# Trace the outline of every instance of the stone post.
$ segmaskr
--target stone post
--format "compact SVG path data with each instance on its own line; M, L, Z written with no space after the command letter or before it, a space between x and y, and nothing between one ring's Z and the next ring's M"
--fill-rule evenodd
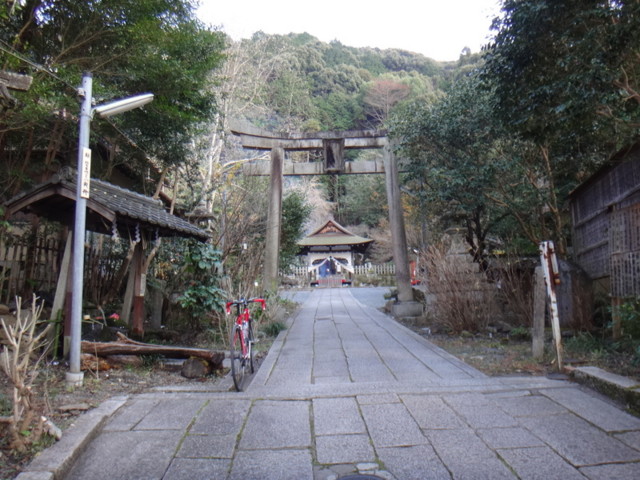
M394 307L393 316L420 316L422 312L422 305L417 302L414 302L410 276L406 237L398 176L398 168L392 145L387 145L384 149L384 163L390 227L392 236L392 250L394 259L398 292L398 303Z
M265 291L275 291L278 286L279 247L280 241L282 206L284 149L281 148L273 148L271 151L271 170L270 181L269 204L266 233L265 257L264 262L263 284Z
M532 355L537 360L542 360L544 355L544 333L545 321L546 299L546 290L543 269L540 265L535 270L535 279L534 288L532 342Z

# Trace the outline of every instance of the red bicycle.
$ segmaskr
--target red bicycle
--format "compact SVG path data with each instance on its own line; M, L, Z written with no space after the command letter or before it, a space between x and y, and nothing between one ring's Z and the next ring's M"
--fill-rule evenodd
M263 298L242 299L226 302L226 313L230 315L232 306L236 306L236 318L231 327L230 336L230 351L231 371L234 384L237 391L242 391L244 387L245 377L254 373L253 348L254 339L251 314L249 308L249 303L260 303L262 307L262 311L266 309L266 302Z

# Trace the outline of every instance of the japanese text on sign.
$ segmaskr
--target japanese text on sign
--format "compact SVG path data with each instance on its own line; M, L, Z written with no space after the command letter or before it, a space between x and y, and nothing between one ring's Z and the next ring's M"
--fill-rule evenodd
M91 161L91 150L88 148L83 148L82 166L80 174L81 196L83 198L88 199L90 195L90 183Z

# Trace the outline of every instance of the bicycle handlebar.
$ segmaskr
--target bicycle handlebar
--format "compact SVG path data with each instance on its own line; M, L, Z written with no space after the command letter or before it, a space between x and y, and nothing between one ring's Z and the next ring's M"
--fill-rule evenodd
M235 305L240 307L241 306L248 306L249 303L260 303L262 307L262 310L266 310L266 300L261 298L253 298L249 299L242 299L226 302L226 313L229 314L231 313L231 307Z

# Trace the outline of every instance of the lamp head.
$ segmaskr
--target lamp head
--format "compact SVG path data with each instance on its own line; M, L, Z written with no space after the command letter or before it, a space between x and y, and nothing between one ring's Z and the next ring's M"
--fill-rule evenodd
M153 100L154 96L152 93L148 93L130 97L94 107L92 111L102 118L106 118L132 109L138 108L147 104Z

